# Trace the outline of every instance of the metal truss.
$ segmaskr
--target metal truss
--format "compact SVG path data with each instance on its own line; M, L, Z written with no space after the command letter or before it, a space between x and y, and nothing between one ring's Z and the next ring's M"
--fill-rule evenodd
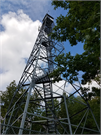
M50 38L49 33L52 32L53 24L53 19L50 15L46 14L43 20L43 23L41 27L37 38L29 58L20 80L18 84L18 87L15 92L13 96L7 112L5 116L4 122L2 124L2 134L20 134L18 135L25 134L72 134L81 133L82 135L85 131L89 131L96 134L100 133L100 130L92 111L89 104L83 97L81 94L80 89L81 91L81 85L75 83L71 84L74 90L73 93L69 93L66 89L66 84L71 82L67 80L65 80L63 85L59 86L55 83L53 83L52 78L50 78L49 74L54 70L57 68L57 63L55 62L55 58L59 55L63 53L64 49L63 45L57 43ZM79 109L74 115L74 113L70 114L68 105L69 107L68 101L79 104L81 107L80 111ZM90 116L95 124L95 127L89 128L86 125L88 118L90 112ZM61 105L64 105L66 116L65 118L59 116L58 111L60 109ZM78 115L79 115L80 119L79 123L72 123L72 120ZM76 93L82 98L82 100L75 98ZM55 104L55 99L59 100L59 104ZM21 93L21 95L18 99L17 94L17 93ZM63 95L59 93L62 91ZM17 99L15 103L14 99ZM23 93L20 92L23 90Z

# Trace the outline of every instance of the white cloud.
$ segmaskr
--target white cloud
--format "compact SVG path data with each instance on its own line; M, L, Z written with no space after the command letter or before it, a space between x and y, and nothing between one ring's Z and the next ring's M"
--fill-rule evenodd
M92 91L92 87L101 88L93 79L90 84L88 83L84 85L81 86L83 87L90 88L90 91Z
M53 85L53 91L57 93L62 95L64 91L65 92L67 93L65 94L72 94L75 90L71 84L67 82L66 81L66 85L64 80L63 80L59 82L57 82L54 84Z
M81 85L81 84L79 84L79 82L76 81L73 85L73 86L70 83L66 82L66 85L65 85L65 81L64 80L62 80L63 81L57 82L55 83L55 85L53 85L53 89L55 93L55 90L58 94L63 94L63 89L66 92L66 94L68 94L69 95L73 93L76 92L74 95L74 96L80 96L79 93L75 91L81 88L80 87L86 87L86 88L90 88L90 91L92 91L92 87L97 87L97 88L100 88L100 86L95 81L92 81L90 84L87 83L86 85ZM61 89L58 88L61 87ZM64 86L66 86L64 87ZM79 91L81 93L81 92ZM57 86L56 85L57 85ZM74 86L74 87L73 87Z
M10 82L14 80L18 81L20 78L25 66L25 62L24 58L28 58L30 54L37 36L38 34L38 28L41 24L41 22L37 20L34 22L27 16L29 15L24 14L22 10L19 10L17 13L11 12L2 16L1 24L5 29L4 31L0 32L0 66L1 64L0 71L0 83L0 90L5 90L6 86L9 85Z

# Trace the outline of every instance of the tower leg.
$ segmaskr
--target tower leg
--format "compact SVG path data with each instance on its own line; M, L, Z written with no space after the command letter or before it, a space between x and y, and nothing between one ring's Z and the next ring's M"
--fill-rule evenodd
M21 123L19 131L19 135L22 135L23 134L23 130L26 117L26 115L29 103L30 96L32 88L30 86L30 89L28 93L26 102L24 111Z
M37 60L35 66L35 68L33 73L32 80L30 84L29 91L28 93L26 102L23 115L20 127L19 131L19 135L22 135L23 134L23 130L26 117L28 107L31 93L33 87L33 90L35 86L35 82L34 77L35 75L38 62L38 60L40 53L40 47L39 50Z
M70 133L72 135L72 129L70 120L68 110L66 100L66 95L64 95L64 100L66 111L68 121Z

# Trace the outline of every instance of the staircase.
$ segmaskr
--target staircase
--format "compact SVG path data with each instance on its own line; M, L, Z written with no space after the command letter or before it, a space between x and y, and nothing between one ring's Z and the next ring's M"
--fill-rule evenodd
M48 133L52 133L50 134L55 133L56 133L56 131L54 119L54 114L53 116L54 112L54 105L53 101L54 103L53 98L52 91L51 87L52 89L51 82L47 83L43 83L44 92L45 102L46 113L46 117L50 119L47 119L47 127Z

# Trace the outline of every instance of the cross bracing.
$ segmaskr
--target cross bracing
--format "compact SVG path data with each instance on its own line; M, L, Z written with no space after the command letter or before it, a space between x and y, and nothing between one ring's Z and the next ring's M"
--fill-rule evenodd
M62 86L58 86L56 83L53 83L52 79L49 74L53 72L57 67L57 63L55 62L55 58L59 55L63 53L64 49L63 45L58 43L57 43L51 39L49 35L52 31L53 25L53 18L49 15L47 13L43 20L43 23L41 27L37 38L34 46L31 53L21 77L21 78L18 84L18 87L14 93L3 123L2 124L2 134L40 134L38 133L45 134L77 134L75 133L83 134L85 130L86 131L90 131L92 133L100 133L100 130L92 111L88 102L85 100L80 91L81 89L81 85L79 82L78 84L74 83L71 84L68 79L63 81L65 82ZM69 107L69 102L76 103L80 105L81 106L80 110L77 110L75 114L73 111L70 114ZM89 115L91 116L94 123L95 123L95 127L88 128L87 126L87 122ZM65 109L65 119L61 114L61 118L57 111L61 108L61 105L63 105ZM66 83L70 83L74 90L72 93L69 93L67 88L66 90ZM76 118L77 115L80 115L80 120L78 124L75 120L75 123L72 123L74 118ZM78 94L82 99L82 100L75 98L74 94ZM18 99L17 94L17 93L21 92L23 90L22 94ZM55 100L56 99L60 100L58 104L54 104ZM60 94L60 91L65 94ZM17 100L13 103L14 99L16 99ZM68 96L65 95L67 94Z

